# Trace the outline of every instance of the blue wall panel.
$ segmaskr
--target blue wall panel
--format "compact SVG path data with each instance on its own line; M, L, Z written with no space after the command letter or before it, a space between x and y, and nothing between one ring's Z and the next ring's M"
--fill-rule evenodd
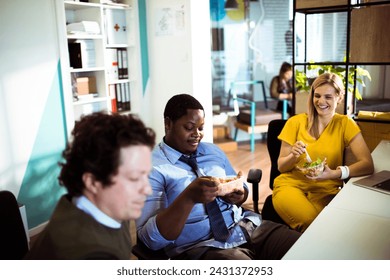
M60 170L57 162L61 159L61 155L66 143L66 127L64 122L62 92L60 66L58 62L57 73L53 79L51 88L46 101L39 128L30 157L18 197L19 202L25 204L30 229L48 220L60 196L65 192L65 188L59 186L58 177Z

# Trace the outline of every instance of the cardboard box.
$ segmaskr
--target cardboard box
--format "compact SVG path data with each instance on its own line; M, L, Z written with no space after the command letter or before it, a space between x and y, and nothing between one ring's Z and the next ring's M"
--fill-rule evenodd
M229 137L228 128L226 126L222 125L214 125L213 128L213 140L216 140L225 139Z
M77 91L78 95L82 95L86 94L95 93L97 92L96 83L96 78L94 77L80 77L76 78L77 87Z

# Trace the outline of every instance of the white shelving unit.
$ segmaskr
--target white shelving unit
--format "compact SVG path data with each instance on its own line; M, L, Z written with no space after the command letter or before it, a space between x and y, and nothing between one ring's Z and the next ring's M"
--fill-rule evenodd
M140 56L139 22L138 17L138 0L124 0L119 4L104 0L90 0L86 2L57 0L56 7L60 52L60 59L65 111L68 133L73 129L74 123L83 115L98 111L126 113L131 111L132 96L140 96L142 92L142 76ZM96 92L94 96L90 95L86 98L79 98L76 86L76 77L96 77ZM82 61L81 69L73 62L71 67L69 45L75 42L88 42L88 49L92 44L94 51L86 52L81 51ZM99 26L99 32L67 32L67 24L83 22L96 22ZM120 49L127 54L119 65L127 68L127 75L114 76L115 62L114 55ZM88 54L88 62L83 61ZM123 20L118 21L119 17Z

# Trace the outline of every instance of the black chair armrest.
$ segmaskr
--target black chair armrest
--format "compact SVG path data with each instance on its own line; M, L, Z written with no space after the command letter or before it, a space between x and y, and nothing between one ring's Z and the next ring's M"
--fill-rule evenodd
M153 250L147 247L142 241L137 238L137 244L135 244L132 248L132 254L138 258L140 260L165 260L170 258L165 254L165 253L164 249L157 250Z
M259 213L258 205L259 195L259 182L261 181L262 175L262 170L260 169L250 169L248 173L247 180L247 182L252 184L252 193L253 207L255 212L258 213Z
M247 180L248 183L259 183L261 181L262 175L262 170L260 169L250 169L248 173Z

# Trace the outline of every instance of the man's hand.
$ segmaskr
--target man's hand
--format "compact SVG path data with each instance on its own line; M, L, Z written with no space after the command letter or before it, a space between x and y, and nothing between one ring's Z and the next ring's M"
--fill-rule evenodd
M243 191L244 189L242 190L238 190L225 195L225 196L222 197L225 201L232 204L241 205L244 201L246 199L245 195L245 191Z
M205 177L200 177L195 179L185 190L186 194L186 196L194 202L192 203L207 203L213 201L218 195L218 185L220 184L217 178L209 176L203 176Z

